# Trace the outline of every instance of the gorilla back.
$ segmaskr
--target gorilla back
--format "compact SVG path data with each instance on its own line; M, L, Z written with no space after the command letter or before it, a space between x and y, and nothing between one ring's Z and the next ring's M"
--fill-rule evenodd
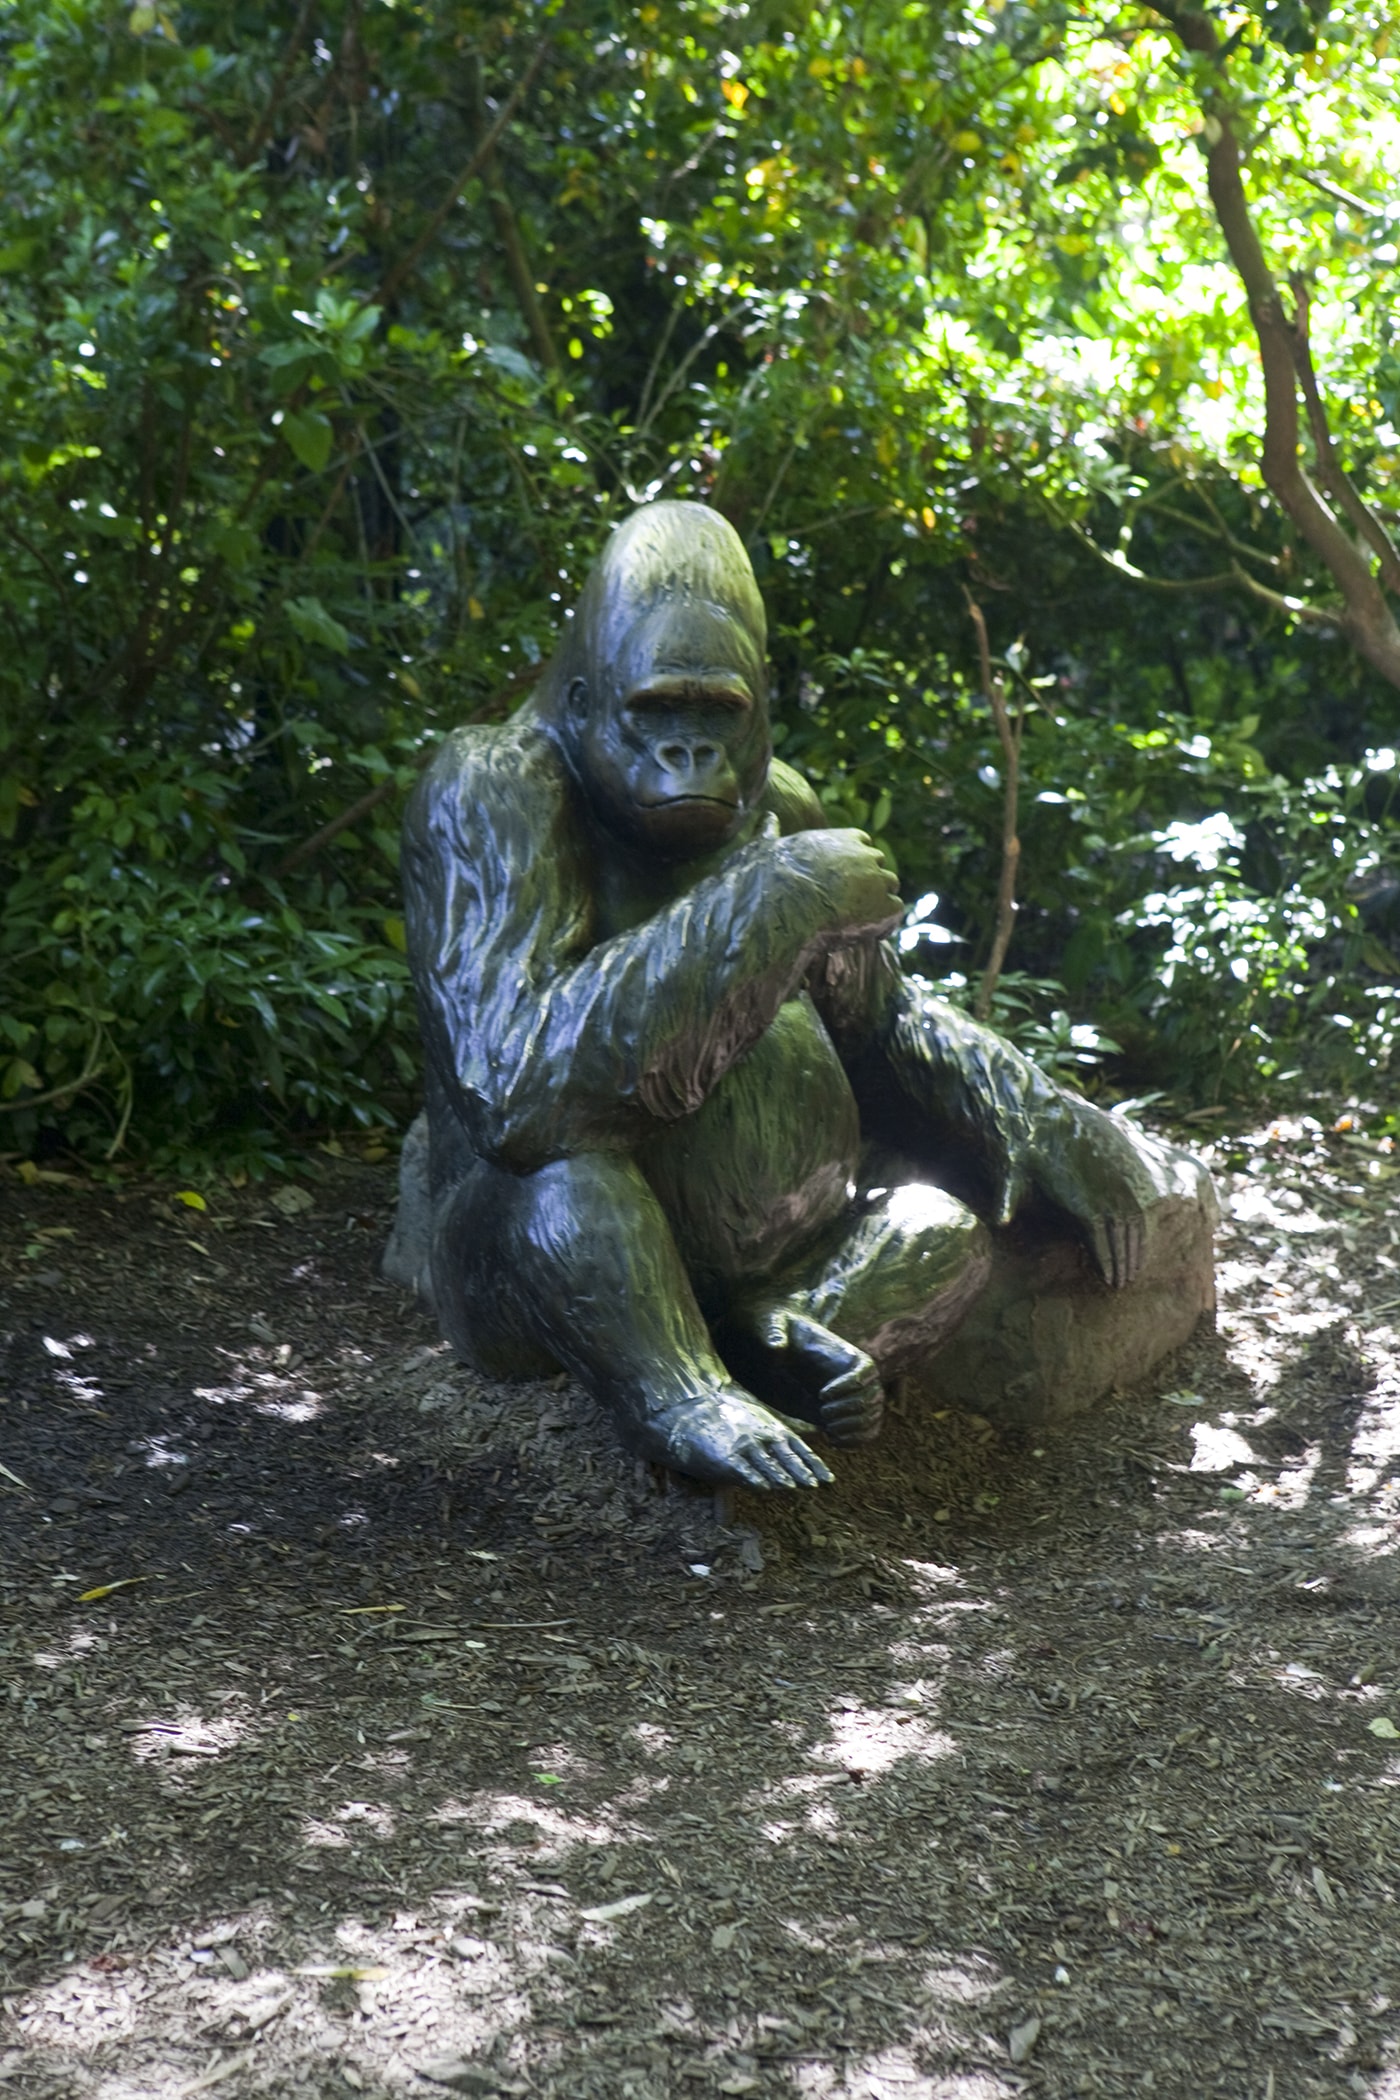
M563 1367L611 1409L630 1448L699 1478L770 1488L812 1486L831 1475L775 1402L839 1445L879 1433L885 1370L942 1342L987 1275L987 1229L935 1183L940 1157L970 1160L996 1220L1037 1189L1084 1239L1110 1285L1131 1281L1164 1169L1149 1145L1057 1090L990 1033L911 993L883 939L900 912L891 872L863 833L828 828L811 789L770 757L763 608L741 543L726 522L701 506L666 503L639 511L615 532L535 693L508 725L450 736L410 803L405 832L407 930L427 1064L432 1293L444 1330L463 1357L499 1376ZM893 1105L903 1147L918 1159L873 1196L859 1188L862 1130Z

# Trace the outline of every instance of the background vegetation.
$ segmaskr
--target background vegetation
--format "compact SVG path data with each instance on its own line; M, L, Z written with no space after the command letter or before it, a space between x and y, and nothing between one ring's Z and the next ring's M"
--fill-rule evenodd
M198 1153L253 1172L300 1133L399 1122L413 1105L416 1058L395 880L400 796L441 731L516 704L612 520L658 492L713 501L745 534L771 609L780 749L813 778L832 814L885 840L917 905L904 939L910 963L957 986L980 970L994 933L1004 780L968 600L982 608L1011 709L1023 708L1020 899L998 1012L1053 1063L1188 1104L1337 1083L1385 1095L1400 992L1400 851L1394 802L1400 683L1388 522L1400 497L1400 342L1393 336L1400 151L1394 6L1274 0L1195 11L1091 4L646 5L303 0L296 12L231 0L114 8L94 0L12 0L0 16L0 537L0 1147L172 1162Z

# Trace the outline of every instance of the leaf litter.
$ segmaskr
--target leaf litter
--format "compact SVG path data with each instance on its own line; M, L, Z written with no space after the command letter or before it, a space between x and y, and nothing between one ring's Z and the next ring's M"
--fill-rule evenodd
M1400 2064L1393 1947L1399 1810L1400 1443L1400 1266L1384 1201L1342 1199L1353 1170L1321 1130L1215 1137L1226 1203L1220 1331L1077 1428L1025 1437L950 1416L919 1424L895 1407L887 1442L841 1458L837 1490L775 1506L685 1493L618 1454L608 1426L565 1387L490 1387L455 1368L423 1315L373 1274L392 1193L388 1171L337 1161L297 1207L210 1189L201 1222L219 1271L169 1232L169 1198L46 1180L6 1185L0 1251L14 1286L0 1332L7 1462L33 1492L7 1501L0 1640L9 1722L0 1755L0 2091L34 2100L213 2090L230 2098L451 2090L653 2100L694 2092L837 2096L1169 2095L1370 2093ZM36 1278L21 1253L43 1231L66 1266Z

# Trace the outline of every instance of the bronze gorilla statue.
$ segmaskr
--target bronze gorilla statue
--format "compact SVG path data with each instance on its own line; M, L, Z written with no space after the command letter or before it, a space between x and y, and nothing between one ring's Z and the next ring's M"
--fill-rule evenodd
M426 1060L431 1294L445 1337L483 1375L512 1378L567 1371L610 1410L631 1450L698 1479L761 1488L808 1487L832 1478L797 1426L810 1423L836 1446L877 1436L887 1379L938 1350L985 1281L995 1226L1030 1202L1079 1235L1109 1287L1130 1284L1142 1261L1150 1209L1172 1183L1172 1156L1117 1119L1058 1089L1000 1038L905 979L886 940L901 912L891 870L863 832L829 827L813 790L770 752L764 608L740 538L718 514L692 503L654 502L615 531L533 696L505 726L458 729L413 795L404 830L407 930Z

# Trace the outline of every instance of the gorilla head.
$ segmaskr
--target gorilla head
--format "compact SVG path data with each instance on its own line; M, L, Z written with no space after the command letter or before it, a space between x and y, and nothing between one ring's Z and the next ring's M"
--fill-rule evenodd
M764 611L747 556L734 529L716 513L696 504L664 501L638 511L616 531L591 575L536 701L551 724L573 776L598 817L614 835L658 858L677 861L716 850L733 837L763 792L772 755L767 714Z

